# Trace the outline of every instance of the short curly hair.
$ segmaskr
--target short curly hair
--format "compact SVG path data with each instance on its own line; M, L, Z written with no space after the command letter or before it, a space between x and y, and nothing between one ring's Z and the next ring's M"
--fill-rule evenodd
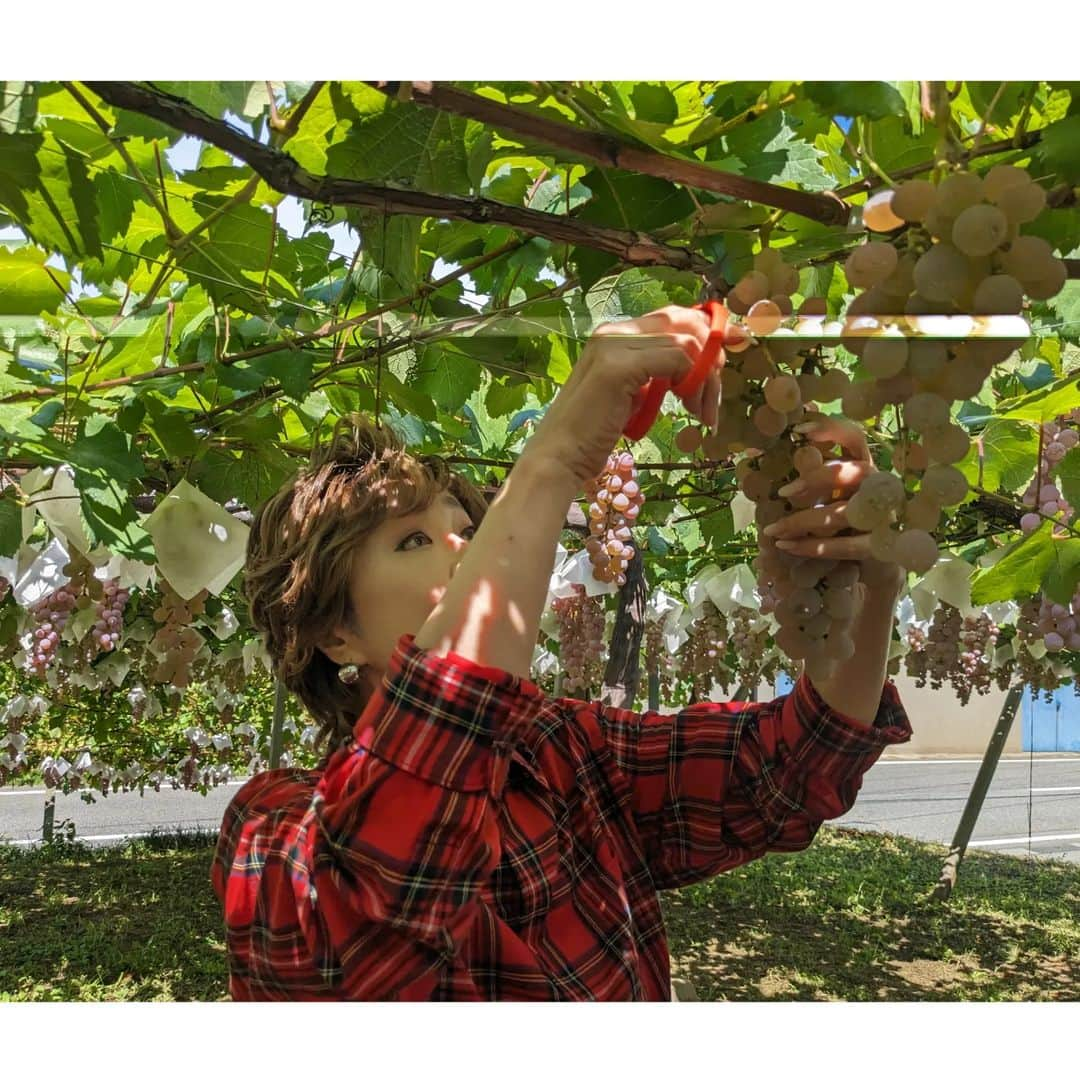
M318 726L315 746L326 744L330 751L347 741L371 694L363 680L348 686L337 677L339 667L318 646L331 640L337 625L357 626L364 613L354 611L349 588L354 557L360 545L384 520L426 509L444 489L456 496L477 527L488 509L484 496L468 479L452 471L440 455L413 456L407 452L398 433L389 425L376 426L358 412L338 420L328 442L315 445L308 464L256 510L247 546L243 585L253 625L263 636L274 674L300 699Z

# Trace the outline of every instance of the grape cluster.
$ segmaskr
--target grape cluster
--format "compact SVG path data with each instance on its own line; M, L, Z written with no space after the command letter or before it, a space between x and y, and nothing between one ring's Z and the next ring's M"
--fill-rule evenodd
M28 609L30 615L37 624L33 631L34 641L28 664L28 670L38 677L43 677L56 658L62 632L78 600L78 593L70 583L61 586L42 597Z
M826 559L798 557L782 551L762 533L758 556L754 562L763 612L773 614L780 626L775 638L777 646L792 659L804 660L810 679L828 679L837 665L851 658L856 648L850 631L858 606L853 589L859 578L859 565ZM735 471L745 495L755 503L755 518L760 530L789 512L791 506L778 495L778 490L797 475L802 476L822 466L822 451L808 443L798 444L791 436L784 436L759 455L743 459Z
M710 600L705 600L700 614L688 630L688 639L679 650L678 657L677 677L689 684L691 695L694 700L701 700L707 697L720 673L728 640L728 627L724 617Z
M11 583L7 578L0 575L0 604L4 601L10 593L12 587Z
M1038 610L1034 618L1048 652L1055 653L1067 648L1071 651L1080 651L1080 604L1080 588L1072 598L1070 605L1063 605L1042 594L1038 599Z
M905 658L905 669L908 675L914 678L919 688L925 687L928 681L933 689L938 689L949 680L960 659L960 635L963 629L964 621L958 609L942 601L935 611L929 630L925 633L913 627L908 630L908 642L911 647Z
M551 605L558 619L561 664L564 672L563 687L565 691L587 694L590 688L599 686L603 676L605 617L602 597L587 597L583 586L574 585L574 595L555 599Z
M203 642L202 635L191 624L196 616L204 612L208 590L204 589L189 600L184 601L163 578L160 584L163 602L153 611L153 617L160 627L153 637L152 646L162 658L151 673L152 680L180 688L187 687L191 680L192 663Z
M678 674L678 666L673 656L665 647L663 631L663 619L651 619L646 621L644 632L645 654L645 666L647 672L656 672L658 679L661 699L666 701L672 699L675 680Z
M965 617L960 631L958 665L949 679L962 704L967 704L973 691L981 696L989 692L993 681L992 667L999 629L987 613L983 612L977 615Z
M1080 440L1080 432L1070 425L1080 419L1080 408L1041 426L1041 451L1038 468L1022 497L1023 504L1030 511L1021 518L1020 527L1025 534L1029 534L1038 528L1044 517L1056 518L1060 514L1063 521L1068 524L1074 516L1074 511L1050 475L1063 460L1069 450L1074 448ZM1036 506L1041 513L1033 512Z
M764 621L756 618L751 610L739 604L730 613L728 619L728 639L738 663L739 674L744 686L755 686L765 674L765 655L768 643L768 626Z
M94 652L101 653L114 651L118 644L123 623L124 610L130 597L129 589L120 587L118 578L104 583L102 598L95 603L95 622L91 634L94 645Z
M631 527L637 519L644 499L639 483L633 455L627 451L611 453L602 473L587 485L586 494L589 500L588 512L590 536L586 544L595 579L604 582L614 582L621 587L626 582L625 571L634 554Z
M1043 692L1049 694L1059 685L1060 679L1050 666L1035 657L1029 647L1044 637L1040 617L1042 601L1039 597L1032 597L1021 605L1016 626L1016 630L1020 645L1016 653L1015 666L1017 677L1030 687L1033 693Z
M1066 280L1065 265L1042 238L1019 233L1045 206L1045 191L1021 168L997 165L984 176L954 171L936 184L922 179L905 181L892 192L882 192L864 207L864 225L879 233L904 228L896 239L871 239L851 252L844 267L849 281L859 292L848 309L843 344L859 357L869 379L852 383L841 398L843 413L855 420L870 419L891 403L902 407L904 431L893 459L894 469L919 487L911 495L900 478L882 474L865 484L848 506L852 526L871 532L874 554L920 573L932 568L939 552L933 535L943 508L961 503L969 486L956 464L966 456L970 441L965 431L951 420L951 403L976 396L994 366L1008 358L1020 342L1011 338L985 336L993 323L985 316L1019 316L1027 298L1042 300L1055 296ZM934 334L934 316L972 316L972 334L960 340Z

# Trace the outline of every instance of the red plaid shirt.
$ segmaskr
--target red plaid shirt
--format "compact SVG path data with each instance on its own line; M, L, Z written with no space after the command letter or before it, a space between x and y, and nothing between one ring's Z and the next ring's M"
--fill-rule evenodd
M657 891L697 882L771 852L806 849L823 822L851 808L865 773L886 745L908 741L912 732L894 686L887 682L873 728L861 727L827 707L805 677L785 696L767 703L698 703L671 715L634 712L566 698L548 699L533 682L453 656L435 657L403 636L379 690L355 725L353 741L330 756L321 770L278 769L258 774L237 793L223 821L211 878L225 910L231 996L239 1000L669 1000L669 957Z

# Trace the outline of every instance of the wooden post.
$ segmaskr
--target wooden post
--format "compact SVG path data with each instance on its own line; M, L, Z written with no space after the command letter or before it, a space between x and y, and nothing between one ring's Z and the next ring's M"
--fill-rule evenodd
M43 841L47 843L52 841L54 833L55 803L56 798L54 793L48 797L45 803L43 819L42 836Z
M269 768L274 769L278 768L282 751L283 735L283 726L287 689L283 681L277 679L276 686L269 755Z
M655 665L648 670L648 697L647 706L649 711L659 711L660 707L660 681L658 671Z
M947 899L956 883L959 864L963 858L1017 711L1024 688L1022 683L1009 689L951 845L949 854L943 865L939 881L930 898L942 901Z

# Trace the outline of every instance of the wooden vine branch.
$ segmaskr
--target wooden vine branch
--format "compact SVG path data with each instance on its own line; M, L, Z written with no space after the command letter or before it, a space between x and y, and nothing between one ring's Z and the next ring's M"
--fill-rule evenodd
M594 131L533 114L442 83L430 82L373 82L367 84L395 98L404 90L416 103L470 118L519 136L534 140L608 167L615 167L787 211L824 224L843 225L849 220L850 208L834 195L810 193L744 177L694 161L675 157L629 143L610 133Z
M180 97L131 82L86 82L87 86L111 105L145 115L208 142L242 160L277 191L326 205L349 205L373 208L387 214L403 214L502 224L558 242L605 251L631 266L663 265L704 274L711 268L711 261L685 248L667 245L642 232L597 226L566 217L480 198L440 195L383 186L337 176L310 174L288 153L260 143L228 124L213 117Z

